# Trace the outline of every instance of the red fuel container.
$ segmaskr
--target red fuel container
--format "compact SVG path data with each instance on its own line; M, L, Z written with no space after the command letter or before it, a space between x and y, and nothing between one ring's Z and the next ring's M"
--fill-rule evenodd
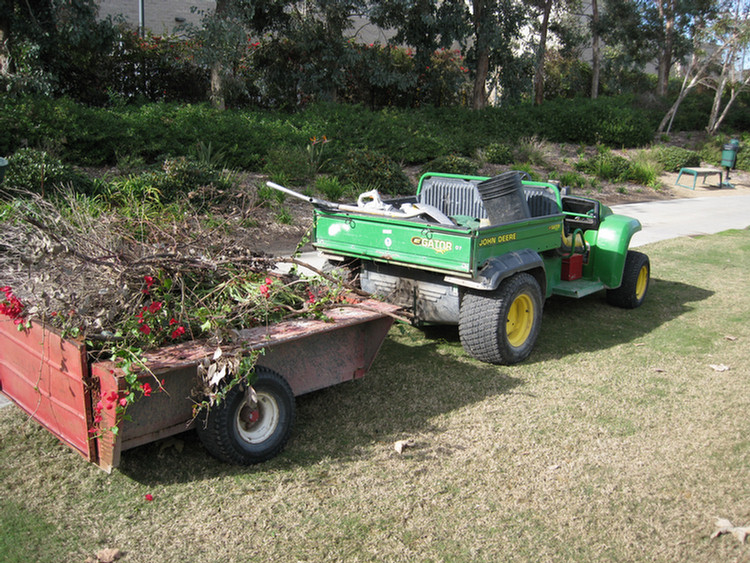
M562 260L561 279L565 281L572 281L582 277L583 255L579 254L575 254Z

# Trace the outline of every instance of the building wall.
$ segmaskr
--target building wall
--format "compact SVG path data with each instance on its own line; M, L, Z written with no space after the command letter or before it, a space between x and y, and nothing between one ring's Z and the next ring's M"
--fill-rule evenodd
M144 27L155 35L162 35L175 33L178 26L185 23L200 24L201 12L209 12L215 8L215 0L142 0L144 8ZM131 25L136 29L139 25L139 4L141 0L99 0L99 18L114 17L120 15ZM190 9L194 7L195 11Z

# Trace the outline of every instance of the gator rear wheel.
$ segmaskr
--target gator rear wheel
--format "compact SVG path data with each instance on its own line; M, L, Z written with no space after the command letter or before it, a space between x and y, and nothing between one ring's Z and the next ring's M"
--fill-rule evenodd
M527 273L519 273L503 281L496 291L492 292L471 291L466 293L462 300L459 315L459 332L462 345L468 354L481 361L496 364L514 364L522 361L528 357L534 346L540 329L543 303L541 289L535 278Z
M639 307L643 302L647 294L650 282L650 263L647 255L636 251L628 251L624 266L621 286L615 289L607 290L606 297L609 304L620 307L630 309Z
M259 463L272 458L282 451L291 433L295 415L295 404L293 392L282 376L269 369L256 366L256 378L253 386L257 399L256 404L248 404L244 385L234 386L219 404L211 408L203 418L197 421L197 431L202 442L208 451L217 458L227 462L245 465Z

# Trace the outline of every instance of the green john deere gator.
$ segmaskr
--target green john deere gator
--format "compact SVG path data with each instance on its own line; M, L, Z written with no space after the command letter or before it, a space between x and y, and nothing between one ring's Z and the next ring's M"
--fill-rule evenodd
M462 345L469 354L482 361L498 364L512 364L525 360L532 351L539 331L545 299L553 295L580 298L605 289L608 302L618 307L635 308L643 304L650 282L650 264L647 255L629 249L631 238L642 227L636 219L618 215L597 200L569 195L552 183L524 181L517 172L508 172L493 178L427 173L421 179L415 196L382 201L375 190L361 195L356 205L341 205L306 197L279 186L273 186L308 200L314 207L313 245L330 261L357 265L362 289L413 311L416 324L457 324Z

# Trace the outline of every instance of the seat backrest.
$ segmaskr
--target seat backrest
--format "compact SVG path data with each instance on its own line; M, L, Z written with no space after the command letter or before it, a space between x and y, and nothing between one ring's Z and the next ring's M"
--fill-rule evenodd
M547 189L528 186L524 188L524 193L528 206L531 217L540 217L548 215L553 215L560 214L561 210L557 203L554 195Z
M487 214L477 187L478 181L466 180L458 178L450 178L435 176L424 179L418 198L419 203L434 206L447 216L467 216L479 219L486 218Z

